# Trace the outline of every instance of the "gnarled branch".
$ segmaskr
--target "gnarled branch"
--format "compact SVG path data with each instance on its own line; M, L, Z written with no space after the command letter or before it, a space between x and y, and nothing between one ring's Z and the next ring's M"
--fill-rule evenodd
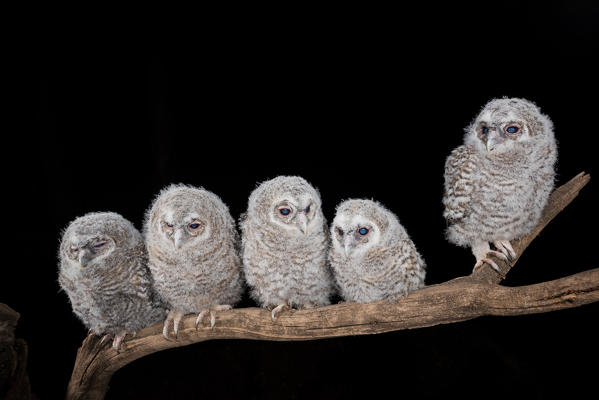
M79 349L71 379L67 391L67 399L102 399L107 391L109 382L113 373L136 359L163 350L215 339L251 339L281 341L308 340L354 335L362 335L417 328L463 321L486 315L499 315L506 316L539 313L578 306L599 301L599 269L590 270L557 280L521 287L503 287L498 284L506 275L529 244L548 223L573 200L590 179L589 175L581 173L552 193L538 226L528 235L511 243L518 256L510 264L497 259L501 275L486 265L467 277L457 278L441 284L429 286L414 292L394 303L383 301L367 304L345 303L323 307L282 313L273 323L269 311L258 308L236 309L218 314L216 325L212 330L205 325L195 329L195 316L188 316L182 320L177 340L165 340L162 334L162 323L157 324L138 332L137 336L126 341L120 354L116 353L108 343L101 344L98 337L90 333Z

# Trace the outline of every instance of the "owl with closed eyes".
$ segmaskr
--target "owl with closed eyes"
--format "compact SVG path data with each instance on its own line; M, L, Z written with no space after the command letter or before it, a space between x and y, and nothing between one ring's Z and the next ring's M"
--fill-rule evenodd
M329 259L334 275L342 296L345 300L361 303L368 303L385 299L391 301L396 300L412 291L424 287L425 263L405 230L393 213L377 202L370 200L353 199L345 201L338 206L330 231L332 243Z
M304 178L293 176L280 176L261 184L254 190L249 199L247 212L241 219L243 264L246 280L251 289L251 296L264 307L272 308L272 319L285 307L310 307L330 304L329 298L333 291L333 282L331 273L327 263L327 255L329 240L327 225L321 209L321 200L318 192Z
M197 313L196 326L209 314L211 327L215 324L214 312L230 309L240 298L243 291L241 261L239 255L239 238L234 221L229 212L228 208L218 196L204 189L183 185L170 185L159 194L147 212L144 227L144 231L149 260L149 266L156 290L169 309L168 315L164 323L163 334L168 340L168 333L171 322L176 337L179 330L179 324L184 314Z
M492 99L467 128L463 144L452 151L445 163L444 208L444 216L448 224L446 235L449 241L459 246L470 247L476 259L474 270L486 264L499 271L497 264L490 258L491 254L507 261L516 255L509 241L527 235L538 222L554 185L555 167L557 156L557 148L551 120L539 110L537 106L528 100L516 98Z
M104 338L113 337L113 348L118 351L125 336L164 319L165 311L153 289L151 274L147 267L147 258L143 240L141 235L130 222L118 214L109 212L87 214L72 221L63 234L59 250L59 284L68 296L74 312L89 330L98 335L105 334Z

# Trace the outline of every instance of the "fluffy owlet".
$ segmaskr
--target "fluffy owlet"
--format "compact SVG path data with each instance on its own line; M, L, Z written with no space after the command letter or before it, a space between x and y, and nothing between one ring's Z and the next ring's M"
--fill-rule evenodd
M330 304L329 298L333 289L332 275L327 264L327 255L329 240L327 227L321 208L321 200L318 192L307 181L300 177L282 176L262 183L254 190L249 199L247 212L241 219L243 264L247 282L251 288L252 297L265 307L273 307L272 318L286 306L305 307Z
M104 212L102 213L90 213L73 221L64 232L59 249L59 283L70 299L74 313L78 316L87 328L97 334L105 334L103 340L109 337L114 337L113 346L118 352L126 334L133 334L138 330L162 320L165 313L153 291L151 276L146 264L147 260L142 236L128 220L115 213Z
M498 270L497 265L486 255L490 253L504 259L513 258L515 254L510 244L510 240L527 235L537 223L554 185L554 166L557 156L557 150L552 123L548 117L542 114L536 105L525 99L509 98L491 100L466 130L464 144L452 151L445 164L444 216L448 222L447 237L449 241L461 246L470 246L476 258L475 269L486 263ZM490 250L491 242L497 250Z
M149 259L149 265L157 292L170 309L164 324L163 335L168 338L169 321L173 321L174 334L177 335L179 323L184 314L197 313L196 327L209 312L211 317L211 326L214 326L215 318L213 312L229 309L240 299L242 291L241 261L238 252L238 236L234 222L227 207L218 196L204 189L183 185L172 185L162 191L154 201L147 213L144 228Z
M424 286L425 272L425 264L405 230L394 214L377 202L369 200L347 200L337 207L336 215L331 227L332 246L329 256L331 267L344 300L365 303L386 299L392 301Z

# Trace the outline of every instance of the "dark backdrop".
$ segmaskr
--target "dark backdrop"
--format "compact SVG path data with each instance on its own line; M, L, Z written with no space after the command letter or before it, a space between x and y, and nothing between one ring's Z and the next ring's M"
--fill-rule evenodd
M72 313L65 294L58 292L56 251L61 230L76 217L91 211L115 210L140 228L144 211L160 188L174 181L200 185L222 196L236 219L246 208L247 198L258 182L283 174L301 175L321 190L326 219L333 219L335 206L345 198L375 198L395 212L428 263L427 285L470 273L474 259L469 251L445 242L441 202L444 158L462 141L463 129L489 99L500 96L523 97L534 101L552 118L559 143L558 186L582 170L596 175L597 97L597 7L589 2L517 3L471 8L425 6L400 10L304 11L301 17L246 18L243 12L191 22L190 29L134 29L122 33L106 22L89 28L84 21L75 30L58 23L34 34L26 80L34 86L30 119L39 133L28 139L26 163L35 163L34 173L26 180L27 199L43 203L42 214L29 216L26 238L35 230L36 243L9 263L0 298L22 314L17 335L26 339L30 347L29 371L34 391L42 398L63 397L78 346L87 332ZM215 341L163 352L132 363L114 376L108 398L169 398L174 395L203 398L338 398L375 396L391 389L395 395L530 396L536 398L582 393L596 387L596 369L585 364L598 358L598 304L565 311L512 318L484 318L452 325L366 337L352 337L311 342ZM523 285L554 279L595 267L597 184L592 181L576 201L557 217L531 245L504 284ZM254 305L246 296L241 306Z

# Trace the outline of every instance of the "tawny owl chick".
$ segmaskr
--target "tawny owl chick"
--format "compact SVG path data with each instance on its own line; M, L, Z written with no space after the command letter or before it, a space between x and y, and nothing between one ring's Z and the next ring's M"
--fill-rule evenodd
M327 254L329 242L328 230L321 208L321 200L318 192L304 178L291 176L280 176L261 184L254 190L249 199L247 213L241 218L243 263L246 280L251 288L252 297L265 307L273 307L272 318L286 306L305 307L330 304L329 298L333 289L332 275L327 264Z
M130 222L118 214L109 212L101 213L90 213L75 220L64 231L59 250L59 284L68 295L74 312L81 320L87 328L97 334L105 334L105 338L114 336L113 347L118 351L125 336L164 319L165 312L153 290L150 272L147 267L147 259L143 240L141 235Z
M336 215L331 227L332 248L329 254L329 259L336 281L345 300L366 303L386 299L392 301L424 286L425 272L425 263L403 227L393 213L377 202L370 200L354 200L343 201L337 208Z
M171 185L160 193L147 212L144 231L149 258L149 265L157 292L170 309L164 324L163 334L167 339L169 326L172 320L175 336L177 335L180 321L184 314L197 313L196 327L209 312L213 328L215 321L214 312L229 309L240 299L242 292L242 276L241 263L238 251L238 236L234 222L227 207L218 196L204 189L183 185Z
M557 156L557 148L552 123L548 117L542 114L536 105L527 100L515 98L503 98L490 101L466 130L464 144L452 151L445 164L444 216L448 222L447 237L449 241L461 246L470 246L476 258L475 269L486 263L498 271L498 266L488 256L489 252L503 259L513 258L515 254L509 241L529 233L539 220L541 213L554 186L554 166ZM497 250L490 250L490 242Z

